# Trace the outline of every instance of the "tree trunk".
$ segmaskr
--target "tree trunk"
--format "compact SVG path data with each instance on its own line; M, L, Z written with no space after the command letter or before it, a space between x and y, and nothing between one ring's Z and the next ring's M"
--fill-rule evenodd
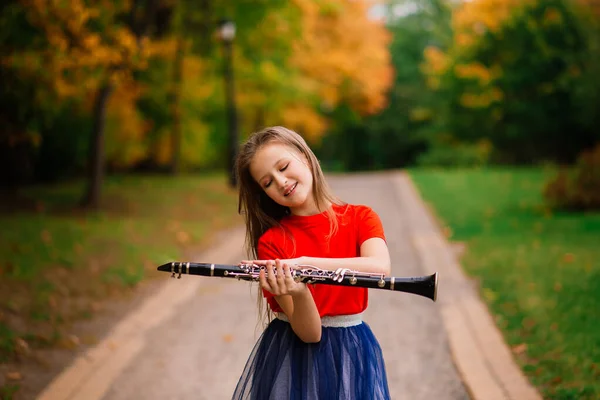
M179 173L181 168L181 144L182 140L181 119L181 106L180 102L181 96L181 84L183 72L184 48L183 38L179 35L177 43L173 69L173 80L171 90L171 105L173 124L171 137L172 153L172 157L170 167L171 174L175 175Z
M88 208L97 209L100 203L101 191L104 175L104 131L106 111L109 97L114 87L110 83L106 83L99 90L96 97L93 112L93 124L90 144L88 166L88 184L86 192L82 200L82 206Z
M93 112L93 123L90 147L90 155L88 163L88 185L81 202L82 206L87 208L98 209L100 203L102 184L103 184L105 159L104 150L104 131L107 103L114 88L112 83L106 82L99 90L96 97ZM147 34L147 30L151 26L156 10L157 0L149 0L145 5L145 13L140 19L136 18L139 9L143 4L142 0L134 0L129 15L129 27L136 37L138 47L140 46L141 38ZM108 78L112 71L124 67L121 65L116 65L109 69Z

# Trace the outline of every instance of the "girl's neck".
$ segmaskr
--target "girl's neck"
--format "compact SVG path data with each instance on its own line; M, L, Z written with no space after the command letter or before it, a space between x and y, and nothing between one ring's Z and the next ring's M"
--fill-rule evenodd
M326 200L321 202L321 207L319 208L314 200L311 199L311 201L304 205L298 208L290 209L291 214L295 216L310 216L319 214L323 212L328 209L332 205L330 201Z

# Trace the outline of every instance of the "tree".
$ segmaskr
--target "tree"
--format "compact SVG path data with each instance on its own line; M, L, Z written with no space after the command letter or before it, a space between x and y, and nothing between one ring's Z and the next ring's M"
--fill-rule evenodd
M447 115L446 130L459 140L472 141L487 138L493 143L497 159L506 162L528 163L543 160L570 161L583 148L593 142L591 132L583 128L574 107L574 88L581 74L583 57L587 51L586 35L570 7L562 0L537 1L495 0L483 0L463 4L453 12L454 41L450 49L442 51L433 47L426 50L427 61L424 71L428 75L430 86L447 103L440 105L442 115Z
M325 138L319 151L322 157L335 160L329 167L355 170L393 168L403 167L414 163L420 153L424 151L429 144L429 133L438 116L430 111L431 105L436 100L428 88L420 67L424 59L423 50L430 45L435 45L445 49L451 38L449 26L450 10L443 1L433 0L421 1L395 1L389 3L385 12L386 26L392 37L388 50L391 56L391 66L395 72L392 87L387 93L387 105L382 111L366 117L347 108L335 110L333 118L336 122L336 129Z

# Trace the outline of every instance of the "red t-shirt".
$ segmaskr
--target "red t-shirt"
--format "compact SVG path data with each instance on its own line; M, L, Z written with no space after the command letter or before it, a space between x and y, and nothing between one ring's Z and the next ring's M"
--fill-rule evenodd
M347 205L333 205L333 209L336 213L339 225L336 233L331 239L327 240L330 229L330 223L326 212L310 216L288 216L283 218L280 223L284 229L280 227L272 227L263 234L259 240L258 247L258 258L262 260L287 259L303 256L326 258L348 258L360 256L360 246L365 240L376 237L385 239L382 223L378 215L370 208L366 206L345 204ZM321 316L356 314L366 310L368 303L368 289L362 288L321 284L317 284L308 286ZM270 292L262 290L273 312L282 312L281 308Z

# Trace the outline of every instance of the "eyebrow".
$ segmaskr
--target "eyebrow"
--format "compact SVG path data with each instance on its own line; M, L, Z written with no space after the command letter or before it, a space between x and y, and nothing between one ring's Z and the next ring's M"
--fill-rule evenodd
M284 159L283 157L281 158L274 163L273 166L277 165ZM258 182L262 181L269 173L268 173L264 175L258 179Z

